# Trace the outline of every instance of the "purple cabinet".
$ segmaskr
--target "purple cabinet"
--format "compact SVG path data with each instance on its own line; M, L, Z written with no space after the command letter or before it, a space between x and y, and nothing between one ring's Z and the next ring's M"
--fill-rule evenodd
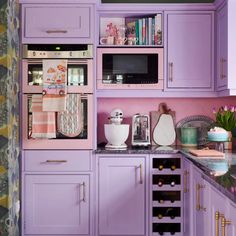
M167 25L165 41L165 47L167 48L166 67L166 90L175 90L211 91L215 90L214 89L214 23L213 12L207 12L209 11L201 12L179 11L177 12L166 12L165 17L165 21Z
M24 182L25 187L24 208L24 227L25 235L41 234L42 235L46 234L63 235L72 235L89 234L89 175L40 175L36 174L34 175L26 175Z
M229 218L225 220L229 220L231 221L230 225L225 226L227 227L227 236L232 236L236 235L236 204L230 203L229 210Z
M210 190L210 222L209 227L211 231L211 234L209 235L223 235L222 233L222 229L221 225L222 217L227 217L228 219L227 208L227 202L224 196L213 187L211 185ZM227 233L226 235L228 236L231 235Z
M148 213L146 211L146 201L145 190L146 186L145 161L145 157L141 156L129 157L131 156L104 157L99 156L99 160L98 193L98 225L99 235L146 235L146 218Z
M183 203L183 217L184 215L183 224L183 232L184 236L187 236L192 235L191 232L191 224L192 226L191 219L192 217L190 209L191 209L191 199L190 182L191 164L186 158L184 158L183 163Z
M228 42L227 44L228 37L227 32L228 34L228 21L227 4L224 4L224 6L220 8L217 12L217 90L219 91L227 89L228 82L227 69L228 61L227 59L228 57L227 53L228 49Z
M201 236L211 235L208 233L209 229L209 211L210 213L209 204L209 190L208 185L202 177L201 174L197 168L198 167L193 167L192 170L192 181L191 179L192 187L192 203L191 201L192 209L193 224L192 228L193 232L192 236L198 236L203 235Z
M78 43L92 43L93 39L93 24L94 14L93 5L89 4L69 4L65 5L61 4L23 4L22 9L22 43Z

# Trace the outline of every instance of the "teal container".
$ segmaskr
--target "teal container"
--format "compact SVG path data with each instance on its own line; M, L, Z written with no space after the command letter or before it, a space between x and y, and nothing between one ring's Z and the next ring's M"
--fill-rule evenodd
M181 140L182 146L197 146L198 136L198 128L196 127L185 127L181 128Z

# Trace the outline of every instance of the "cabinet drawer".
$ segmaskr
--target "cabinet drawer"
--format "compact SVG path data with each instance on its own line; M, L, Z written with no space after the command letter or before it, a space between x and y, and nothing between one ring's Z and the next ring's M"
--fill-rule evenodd
M91 152L89 151L25 151L24 154L25 171L40 171L44 172L51 171L89 171L91 168Z
M23 5L22 9L23 32L22 31L23 39L23 43L28 39L50 38L54 39L59 38L78 38L87 39L91 38L91 28L92 10L92 6L87 4L77 5L76 4L64 5L57 4L53 5L47 4L48 5L36 4L32 5L28 4L27 5Z

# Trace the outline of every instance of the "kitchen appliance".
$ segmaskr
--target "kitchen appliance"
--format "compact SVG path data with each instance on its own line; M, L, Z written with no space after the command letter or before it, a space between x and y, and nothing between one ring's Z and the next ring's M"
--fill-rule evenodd
M163 48L139 48L98 48L97 52L98 64L99 64L97 76L97 85L99 89L163 89Z
M21 60L22 66L22 90L23 94L22 99L22 113L24 117L24 122L22 122L22 132L23 140L22 145L24 149L64 149L65 147L72 149L91 149L93 145L93 100L93 45L77 45L41 44L43 45L34 44L32 45L23 45L23 59ZM56 137L51 139L37 138L33 138L32 133L33 122L32 97L36 94L42 94L43 88L43 63L47 62L47 60L61 60L61 57L67 61L67 82L66 86L68 99L70 95L79 95L80 99L80 102L69 103L70 110L65 113L61 114L56 111Z
M150 145L150 120L149 115L145 115L137 114L132 117L132 146L146 146Z
M129 125L127 124L121 124L121 123L123 119L123 114L122 110L118 109L114 109L111 113L109 119L111 123L109 124L105 124L104 126L105 136L108 142L108 144L104 147L107 149L126 149L127 147L127 145L125 143L126 139L127 140L129 133Z
M93 49L92 45L41 45L36 44L32 45L23 45L23 49L22 70L24 80L23 81L23 91L27 93L42 93L43 73L42 65L44 60L53 59L61 59L59 58L67 59L67 79L68 93L72 92L91 93L93 92L93 58Z

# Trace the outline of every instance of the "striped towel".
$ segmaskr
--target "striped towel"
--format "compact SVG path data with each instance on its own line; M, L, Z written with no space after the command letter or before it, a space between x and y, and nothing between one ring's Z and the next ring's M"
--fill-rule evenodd
M42 102L43 100L42 95L33 95L32 98L32 104L31 108L32 112L32 133L31 137L34 138L56 138L56 119L55 112L46 112L42 110Z
M66 109L66 96L67 90L66 92L67 78L67 60L43 60L43 111L65 111Z

